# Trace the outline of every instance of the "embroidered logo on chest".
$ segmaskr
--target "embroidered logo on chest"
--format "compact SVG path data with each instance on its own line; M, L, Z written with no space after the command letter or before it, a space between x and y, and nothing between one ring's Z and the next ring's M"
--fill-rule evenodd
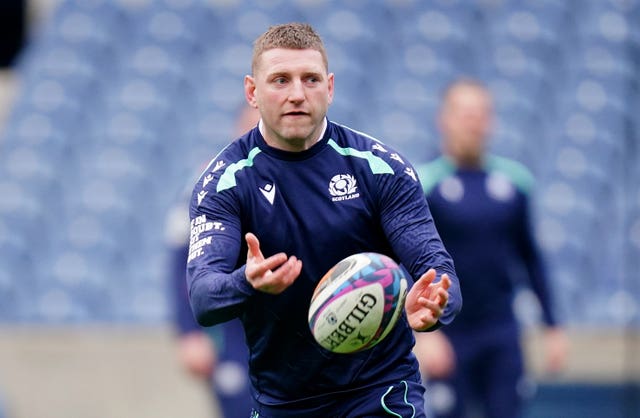
M334 202L354 199L360 197L360 195L357 191L357 183L355 177L349 174L338 174L331 179L328 190Z

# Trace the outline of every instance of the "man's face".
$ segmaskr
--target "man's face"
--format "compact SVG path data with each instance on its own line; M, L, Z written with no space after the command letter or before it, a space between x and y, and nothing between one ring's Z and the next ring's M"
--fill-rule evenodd
M265 139L269 145L291 151L299 151L309 148L318 138L321 132L322 123L333 97L334 78L333 74L328 74L320 52L310 49L299 50L278 48L265 51L259 58L253 76L245 77L245 94L249 103L259 108L265 131Z
M440 126L444 137L446 151L455 159L463 163L475 163L481 159L492 124L492 106L489 94L479 87L462 85L454 88L449 94L443 108L440 118Z

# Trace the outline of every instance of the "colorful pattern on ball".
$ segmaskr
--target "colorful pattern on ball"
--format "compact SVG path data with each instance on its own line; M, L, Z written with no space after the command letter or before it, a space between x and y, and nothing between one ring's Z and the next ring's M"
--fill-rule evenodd
M406 293L407 283L403 271L394 260L384 255L375 253L360 253L346 258L334 266L322 279L317 286L311 301L311 309L309 313L309 325L312 332L320 344L326 348L338 352L351 352L360 351L372 347L383 339L396 322L402 310ZM384 301L381 319L373 335L368 336L365 344L354 348L334 347L327 347L325 342L314 333L317 323L323 316L324 311L350 292L355 292L373 285L382 287ZM327 298L313 312L314 302L320 295ZM325 291L331 292L324 296Z

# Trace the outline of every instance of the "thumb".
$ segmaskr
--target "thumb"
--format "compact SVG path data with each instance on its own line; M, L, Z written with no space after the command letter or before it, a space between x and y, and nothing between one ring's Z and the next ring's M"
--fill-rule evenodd
M262 258L262 254L260 250L260 246L258 238L252 233L250 232L245 235L245 239L248 247L247 258Z

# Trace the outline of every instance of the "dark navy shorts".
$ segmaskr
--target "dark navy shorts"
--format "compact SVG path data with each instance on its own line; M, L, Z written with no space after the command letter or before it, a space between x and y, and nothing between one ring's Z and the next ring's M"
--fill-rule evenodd
M290 409L269 407L265 406L254 407L250 418L290 418L294 417L319 418L426 418L424 403L424 388L422 384L416 381L403 380L394 384L383 385L365 389L345 395L336 395L335 399L324 404L313 407Z

